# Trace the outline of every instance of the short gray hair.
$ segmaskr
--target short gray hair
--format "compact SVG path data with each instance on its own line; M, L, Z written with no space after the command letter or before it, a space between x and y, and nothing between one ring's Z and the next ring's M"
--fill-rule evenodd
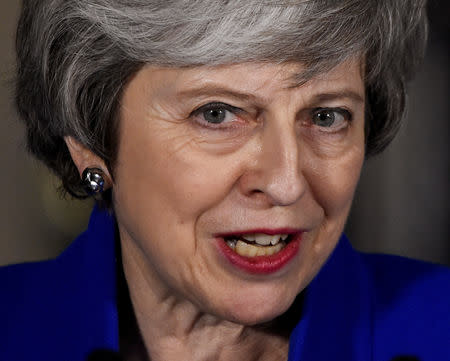
M64 188L75 197L87 196L63 139L67 134L72 136L103 158L112 172L117 151L118 125L118 109L123 88L129 79L145 64L179 67L205 65L218 65L256 61L281 63L291 61L299 62L305 65L307 70L303 77L303 82L319 73L327 71L348 58L358 54L365 58L366 112L366 155L376 154L385 148L396 134L404 112L406 95L405 88L423 57L427 33L425 10L425 0L284 0L23 0L16 41L17 57L17 84L16 101L19 112L27 125L28 147L32 153L47 164L62 180Z

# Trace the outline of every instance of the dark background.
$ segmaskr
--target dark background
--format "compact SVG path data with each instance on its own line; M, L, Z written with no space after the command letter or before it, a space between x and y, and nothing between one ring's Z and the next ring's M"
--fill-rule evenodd
M425 62L415 81L411 84L407 119L394 143L381 155L366 162L347 228L347 232L356 248L366 251L398 254L450 265L449 218L449 53L449 31L450 1L429 1L430 27L430 40ZM12 105L14 61L13 48L15 26L20 2L15 0L1 0L0 5L0 163L1 170L0 187L2 194L0 210L0 265L55 257L85 227L92 203L60 199L55 189L57 182L38 162L28 156L25 151L23 127L17 118Z
M407 118L396 139L384 153L366 163L356 195L347 228L347 232L356 247L363 250L398 254L450 265L449 216L449 124L450 120L449 97L449 34L450 2L446 0L428 2L428 9L430 24L429 42L425 62L415 80L410 86L408 112Z

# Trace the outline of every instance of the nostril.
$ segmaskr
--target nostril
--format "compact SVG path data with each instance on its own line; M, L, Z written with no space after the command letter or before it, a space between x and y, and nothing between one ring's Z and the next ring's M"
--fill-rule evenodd
M271 200L263 190L259 189L255 189L251 190L245 195L248 200L249 201L253 204L255 205L267 207L273 205Z
M252 194L256 194L265 193L261 190L257 189L256 190L252 190L251 193Z
M254 189L256 190L252 190L249 194L249 197L253 199L254 200L262 200L260 201L266 200L267 196L264 191L263 191L259 189Z

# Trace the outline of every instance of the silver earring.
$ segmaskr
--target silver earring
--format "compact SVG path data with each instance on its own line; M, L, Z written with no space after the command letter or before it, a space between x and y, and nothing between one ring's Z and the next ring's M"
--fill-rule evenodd
M91 194L102 193L104 188L105 182L105 178L104 174L102 170L98 168L86 168L82 174L82 181L87 191Z

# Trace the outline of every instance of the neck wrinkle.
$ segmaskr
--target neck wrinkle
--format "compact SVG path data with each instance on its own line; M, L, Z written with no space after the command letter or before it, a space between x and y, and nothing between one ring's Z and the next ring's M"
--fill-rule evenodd
M153 289L145 276L145 272L135 258L127 255L128 249L123 252L119 243L118 258L118 296L120 351L126 361L158 361L162 360L181 361L191 360L196 361L237 361L241 359L247 361L271 361L287 359L290 333L299 317L293 318L289 311L276 319L261 325L251 326L245 326L230 322L205 313L199 312L193 304L186 300L182 301L174 296L170 296L162 294L159 300L154 295L150 297L146 289ZM152 300L153 306L148 306L147 300ZM158 312L148 312L149 308ZM302 307L290 307L297 310ZM300 301L304 297L297 297Z

